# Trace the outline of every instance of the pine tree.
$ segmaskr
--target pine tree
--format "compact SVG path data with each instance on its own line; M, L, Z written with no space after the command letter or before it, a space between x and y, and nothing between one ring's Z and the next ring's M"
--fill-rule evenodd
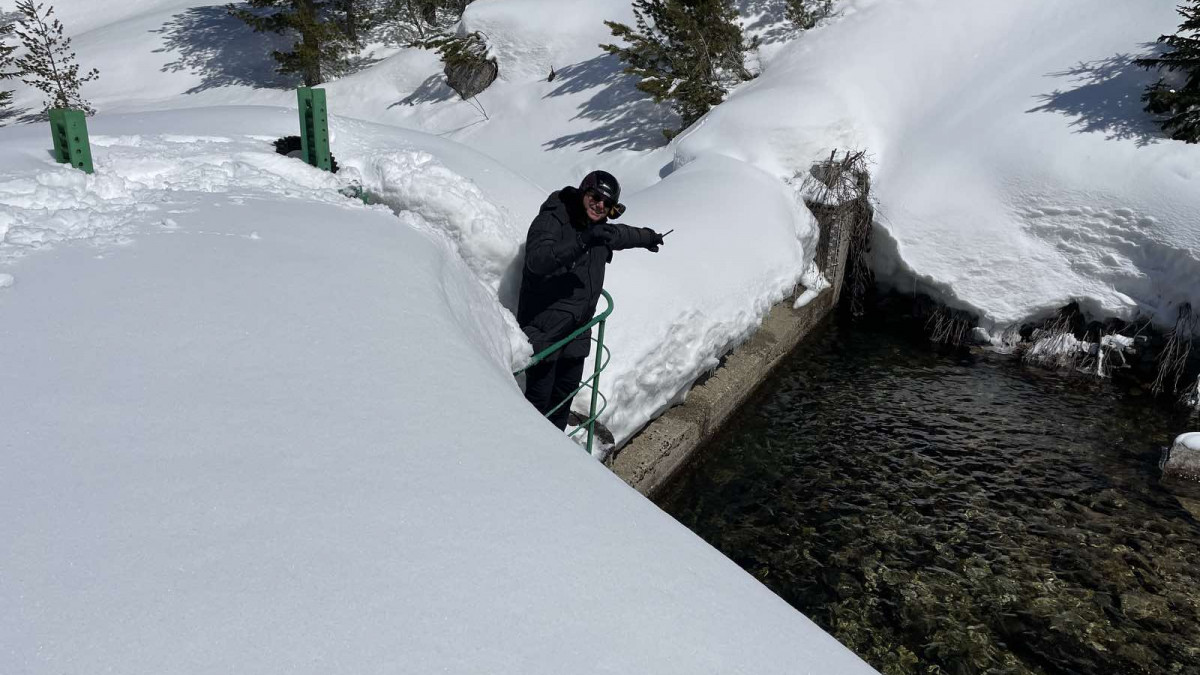
M439 0L388 0L384 10L386 28L389 37L393 42L407 46L417 46L441 32L438 14Z
M361 46L360 32L363 16L367 9L363 0L337 0L337 9L340 16L341 31L347 40L356 47Z
M743 63L746 50L755 46L746 44L731 0L634 0L635 27L611 21L605 22L614 36L623 40L629 46L599 45L607 52L618 56L626 65L625 72L640 78L637 88L653 97L656 102L669 101L682 120L681 128L664 130L664 134L670 139L722 101L731 85L752 78Z
M22 81L46 94L45 111L55 108L75 108L91 116L96 110L79 94L82 84L97 79L99 74L95 68L80 76L75 54L70 48L70 38L65 36L62 24L54 15L53 6L47 7L42 3L34 4L34 0L20 0L15 4L20 17L14 30L25 49L25 53L15 61L19 76Z
M1193 143L1200 142L1200 0L1190 0L1190 6L1180 6L1177 11L1185 18L1177 34L1160 36L1157 42L1167 45L1171 49L1159 57L1138 59L1136 64L1149 69L1165 69L1170 73L1180 72L1182 76L1173 78L1174 84L1164 78L1148 88L1142 98L1146 105L1146 110L1156 115L1164 116L1159 121L1160 126L1173 139Z
M407 46L424 46L428 40L445 37L445 31L452 24L460 19L465 9L473 0L385 0L381 13L390 39L394 42Z
M832 0L785 0L785 13L788 19L800 29L805 30L814 27L819 20L828 16L832 8Z
M334 19L342 9L341 17L345 20L345 4L340 0L246 0L251 9L238 8L232 4L226 5L230 14L244 21L257 32L286 33L294 35L298 38L290 51L273 51L272 55L279 64L278 72L300 74L306 86L315 86L344 66L349 45L344 29Z
M0 23L0 80L8 79L16 75L14 59L12 55L17 46L7 44L7 39L13 32L13 25L9 23ZM6 117L12 102L12 91L0 89L0 118Z

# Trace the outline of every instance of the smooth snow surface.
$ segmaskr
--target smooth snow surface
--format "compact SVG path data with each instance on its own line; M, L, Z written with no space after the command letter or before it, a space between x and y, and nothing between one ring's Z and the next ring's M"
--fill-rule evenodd
M496 300L502 274L480 262L513 252L502 244L512 223L504 202L528 189L522 180L462 148L439 154L439 140L361 123L338 126L339 148L373 147L369 157L344 150L344 173L334 177L273 153L268 141L289 111L248 107L94 119L95 177L51 162L39 126L5 130L0 139L10 163L0 170L0 216L5 289L0 290L0 446L0 542L0 672L87 672L726 673L871 673L871 669L737 567L590 459L528 406L513 381L511 314ZM398 209L363 204L338 192L357 175Z
M1143 316L1172 325L1179 302L1200 303L1200 150L1162 137L1140 105L1141 91L1157 77L1132 64L1161 33L1173 33L1179 22L1174 0L1112 0L1100 11L1084 0L961 2L957 0L852 0L842 5L843 17L778 51L759 79L747 85L679 140L676 166L710 151L733 155L783 177L799 173L833 148L869 150L876 164L875 185L884 230L876 244L878 273L904 290L924 290L1000 326L1053 310L1075 299L1097 315Z

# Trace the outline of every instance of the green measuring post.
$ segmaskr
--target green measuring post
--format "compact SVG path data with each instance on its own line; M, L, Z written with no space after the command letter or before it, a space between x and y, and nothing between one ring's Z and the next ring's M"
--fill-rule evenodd
M67 163L91 175L94 171L85 115L81 110L56 108L50 110L50 122L56 160L60 163Z
M302 155L305 161L311 165L326 171L331 171L332 167L329 143L328 120L325 89L302 87L297 90L301 135Z

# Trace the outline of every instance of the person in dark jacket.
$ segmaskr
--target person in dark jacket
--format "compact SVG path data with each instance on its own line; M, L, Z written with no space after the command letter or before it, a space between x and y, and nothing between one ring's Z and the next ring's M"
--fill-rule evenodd
M536 354L566 337L592 319L602 290L606 264L612 260L613 251L642 247L656 253L664 238L654 230L607 222L624 212L624 206L619 203L620 187L615 177L605 171L594 171L585 177L578 188L565 187L549 196L532 222L528 233L517 317ZM571 394L580 384L585 360L591 349L590 330L526 371L526 398L544 415ZM568 402L547 417L560 429L566 428L571 406Z

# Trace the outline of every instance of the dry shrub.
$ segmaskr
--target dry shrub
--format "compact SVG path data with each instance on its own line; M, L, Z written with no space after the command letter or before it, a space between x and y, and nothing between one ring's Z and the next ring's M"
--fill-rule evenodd
M870 196L869 160L865 151L847 151L840 157L835 149L828 160L815 164L805 178L801 188L811 209L832 217L835 224L828 241L817 252L818 260L823 262L823 271L831 281L839 274L844 274L843 291L850 304L852 315L861 317L865 312L865 296L875 283L870 265L871 235L874 217ZM845 271L839 268L837 254L841 247L843 237L850 237Z
M1199 332L1200 323L1193 314L1190 303L1184 303L1179 306L1176 325L1165 335L1165 343L1159 355L1157 376L1152 385L1152 392L1157 395L1166 391L1177 392L1188 365L1194 338Z
M935 343L958 347L962 346L967 343L975 324L974 318L965 312L958 310L951 310L939 304L924 324L931 341Z
M1080 365L1081 352L1078 348L1080 342L1075 338L1072 328L1076 320L1074 309L1066 308L1041 328L1035 329L1031 337L1031 342L1022 355L1022 362L1056 370L1073 370Z

